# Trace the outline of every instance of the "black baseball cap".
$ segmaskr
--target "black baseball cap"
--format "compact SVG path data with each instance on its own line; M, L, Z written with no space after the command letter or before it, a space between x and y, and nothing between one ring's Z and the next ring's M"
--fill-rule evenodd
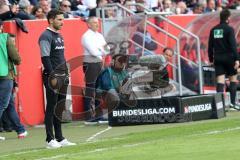
M122 63L126 63L128 58L129 57L125 54L115 54L117 55L113 55L112 58L113 59L114 59L118 58L118 60L118 61ZM119 58L117 57L121 57Z

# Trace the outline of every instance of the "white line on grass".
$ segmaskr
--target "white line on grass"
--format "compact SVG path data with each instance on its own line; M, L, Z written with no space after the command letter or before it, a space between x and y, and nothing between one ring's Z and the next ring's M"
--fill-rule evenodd
M127 144L118 147L100 148L99 150L99 148L92 151L76 153L72 154L65 154L49 157L42 158L36 160L47 160L59 158L64 157L68 157L77 155L85 153L101 152L120 148L123 147L133 147L142 145L147 144L152 142L142 142L144 143ZM209 135L219 134L223 133L228 132L239 130L240 130L240 127L236 127L234 128L230 128L223 130L217 130L205 132L200 133L196 134L189 135L187 136L192 136ZM0 155L0 158L7 157L13 155L17 155L24 154L28 153L35 152L42 150L45 150L43 149L35 149L37 150L33 150L22 152L18 152L4 155ZM109 127L95 134L89 138L87 139L88 143L90 142L99 135L111 129L111 127ZM78 143L81 144L87 144L85 143Z
M203 133L205 132L201 133L193 134L191 136L207 135L211 135L223 133L228 132L239 130L240 130L240 127L236 127L234 128L230 128L223 130L215 130L207 132Z
M13 155L19 155L29 153L37 152L45 149L34 149L36 150L22 151L18 152L4 155L0 155L0 158L5 157L7 157Z
M71 159L71 157L81 155L87 153L93 153L106 151L122 148L131 148L142 145L149 144L155 141L151 141L149 142L138 143L127 145L123 145L118 147L114 147L100 148L95 149L91 151L83 152L69 154L65 154L54 156L41 158L39 159L34 159L37 160L50 160L60 158L67 157Z
M42 159L35 159L38 160L48 160L60 158L66 157L71 158L73 156L81 155L82 154L87 153L91 153L102 152L116 149L123 148L131 148L143 145L150 144L156 141L149 141L147 142L137 143L129 144L125 144L121 146L116 147L98 148L91 151L75 153L71 154L64 154L55 156L40 158ZM240 127L236 127L234 128L230 128L223 130L217 130L195 134L188 135L187 137L190 136L210 135L215 134L219 134L227 132L235 131L236 130L240 130ZM99 135L107 131L112 128L107 128L95 134L89 138L87 139L91 139L88 141L90 141L95 138Z
M109 127L105 129L99 132L98 132L87 139L86 142L90 142L98 136L104 133L105 132L106 132L112 128L113 127Z

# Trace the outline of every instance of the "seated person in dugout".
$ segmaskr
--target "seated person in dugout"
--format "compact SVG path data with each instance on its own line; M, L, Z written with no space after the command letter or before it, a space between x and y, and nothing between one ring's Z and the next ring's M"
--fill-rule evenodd
M161 95L174 90L176 88L169 83L169 78L167 68L168 63L169 59L173 56L173 51L169 48L165 48L163 55L144 56L140 58L139 63L140 65L136 66L137 70L138 70L146 66L148 67L148 71L152 72L151 81L149 83L148 74L142 76L146 76L146 82L142 79L130 77L130 73L126 70L126 66L128 61L128 56L124 54L117 54L112 57L112 62L111 66L105 69L98 77L96 84L96 92L95 113L94 113L96 118L102 118L103 114L102 110L100 106L101 98L103 99L107 108L109 113L116 107L117 107L121 100L126 106L131 107L137 105L135 100L139 97L134 97L134 92L131 88L135 85L140 85L141 87L143 83L146 87L143 91L148 92L146 88L149 87L153 90L159 90L160 95ZM132 74L138 71L131 70ZM133 99L130 97L133 96Z
M102 119L103 114L102 110L100 106L101 98L105 103L106 107L108 108L109 112L114 108L112 107L117 107L120 101L119 93L121 89L122 84L124 81L128 76L127 70L125 69L127 62L128 57L124 54L115 54L117 55L113 55L111 65L101 72L96 82L96 94L95 111L95 115L96 119Z
M132 39L135 44L135 48L134 50L135 54L139 55L140 57L143 53L143 56L149 55L153 55L155 54L154 52L157 48L158 47L156 42L152 36L147 30L145 32L145 21L142 21L137 28L137 29L132 38ZM143 50L144 48L144 52Z

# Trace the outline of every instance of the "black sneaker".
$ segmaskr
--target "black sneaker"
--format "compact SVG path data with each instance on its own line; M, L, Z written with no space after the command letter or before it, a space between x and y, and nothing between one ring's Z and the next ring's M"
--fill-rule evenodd
M240 111L240 106L237 104L231 104L228 106L232 109Z

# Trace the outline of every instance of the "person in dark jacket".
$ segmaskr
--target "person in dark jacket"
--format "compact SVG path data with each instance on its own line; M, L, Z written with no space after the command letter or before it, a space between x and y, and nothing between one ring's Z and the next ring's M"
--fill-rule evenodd
M11 6L10 5L9 11L4 12L0 14L0 20L5 21L5 20L9 20L15 17L16 15L17 13L18 15L19 10L19 6L15 4Z
M65 107L67 89L69 82L68 75L68 71L64 54L64 42L63 38L58 31L62 29L64 17L63 12L54 9L49 11L47 17L48 22L49 26L41 35L39 39L39 45L41 53L41 57L42 63L44 67L43 76L43 80L46 91L47 104L46 108L45 119L46 139L47 143L47 148L50 149L63 147L68 146L77 145L74 143L70 142L65 138L63 136L62 129L61 125L62 113ZM55 136L53 132L54 127Z
M220 24L217 25L211 29L209 39L208 48L208 52L209 60L211 64L214 64L216 74L217 84L217 92L224 92L225 76L226 74L229 78L230 82L230 87L229 87L231 99L231 103L230 107L240 110L240 106L236 105L235 100L236 95L237 77L237 70L239 66L239 56L237 50L236 40L235 38L234 29L228 24L230 19L231 14L229 10L223 10L220 14Z

